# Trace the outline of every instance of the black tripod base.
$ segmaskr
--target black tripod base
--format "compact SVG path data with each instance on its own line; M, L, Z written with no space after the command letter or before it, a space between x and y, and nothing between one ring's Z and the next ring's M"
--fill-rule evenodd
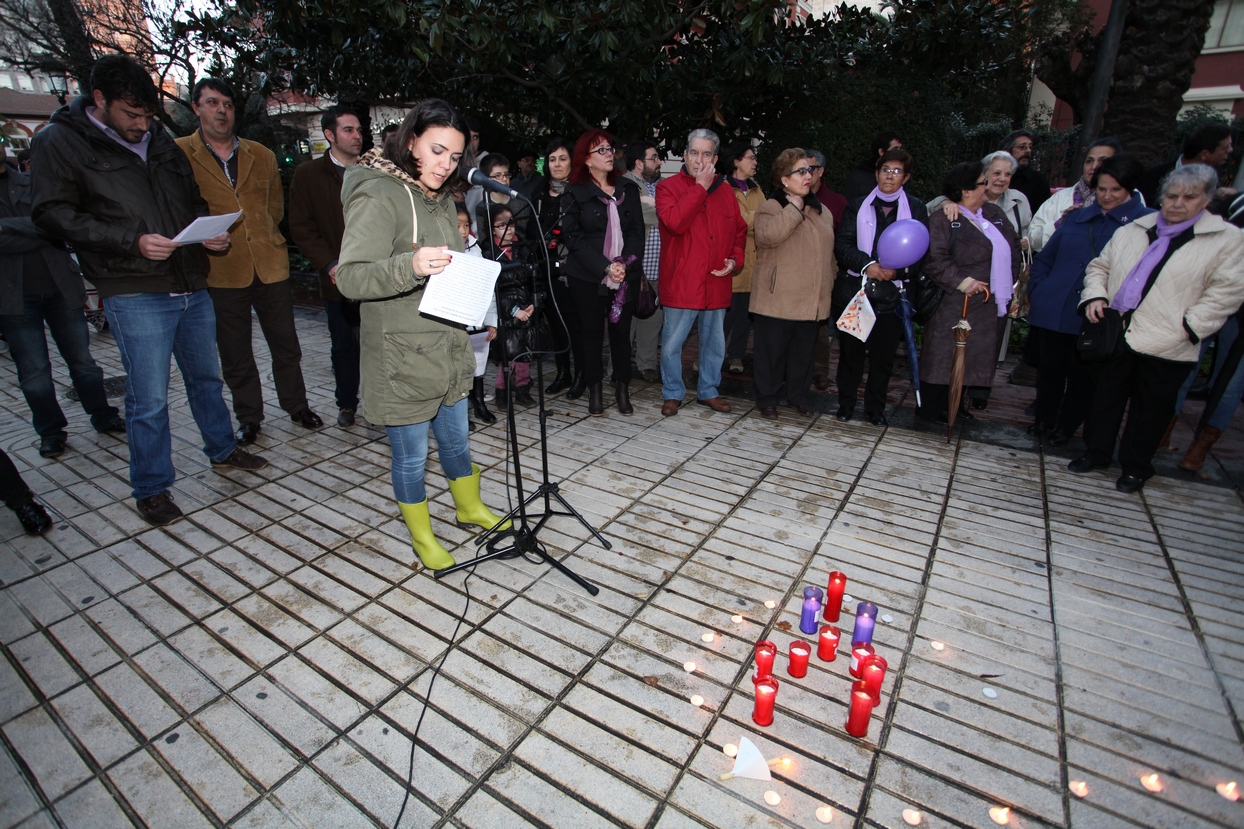
M464 569L474 567L487 561L533 555L539 558L541 562L550 566L560 572L593 596L599 595L599 588L574 572L548 553L538 541L535 533L525 527L494 533L486 546L489 552L478 556L472 560L459 563L451 567L435 571L432 576L437 580ZM504 546L505 542L511 542Z

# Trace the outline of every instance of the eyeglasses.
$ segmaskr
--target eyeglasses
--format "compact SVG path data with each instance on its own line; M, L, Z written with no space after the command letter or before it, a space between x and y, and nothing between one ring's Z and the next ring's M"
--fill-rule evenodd
M975 186L976 188L985 187L990 183L986 180L983 180L976 182Z
M492 226L494 230L503 230L512 226L512 222L508 221L501 222L495 223Z
M792 176L802 176L804 175L811 176L814 170L819 168L807 167L801 167L793 170L787 175Z
M884 167L879 171L881 175L888 177L900 177L905 174L905 170L902 168L898 168Z
M606 155L612 155L615 151L613 147L606 145L601 146L589 151L591 154Z
M814 173L815 171L824 169L824 165L815 165L805 168Z
M489 177L495 180L508 180L511 178L511 174L508 172L497 172L490 175Z

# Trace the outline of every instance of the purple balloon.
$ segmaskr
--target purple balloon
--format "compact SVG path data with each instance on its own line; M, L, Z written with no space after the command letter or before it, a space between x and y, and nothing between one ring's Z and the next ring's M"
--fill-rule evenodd
M878 260L883 268L898 270L916 264L927 252L930 239L928 229L916 219L903 219L895 222L883 231L878 242Z

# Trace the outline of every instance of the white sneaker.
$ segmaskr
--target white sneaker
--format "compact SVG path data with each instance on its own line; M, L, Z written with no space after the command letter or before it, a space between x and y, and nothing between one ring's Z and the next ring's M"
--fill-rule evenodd
M743 360L736 358L730 360L728 370L732 373L742 373L744 370Z

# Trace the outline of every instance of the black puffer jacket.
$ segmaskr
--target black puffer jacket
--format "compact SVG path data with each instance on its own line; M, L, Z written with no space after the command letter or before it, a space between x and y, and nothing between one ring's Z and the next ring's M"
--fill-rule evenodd
M50 125L37 135L32 147L33 220L49 235L69 241L77 252L86 279L94 284L102 297L125 293L186 292L205 288L209 261L202 245L186 245L164 261L151 261L138 254L138 238L151 232L172 238L198 216L208 215L208 206L200 196L188 158L158 122L153 125L146 163L135 153L118 144L90 122L85 111L91 100L84 95L53 113Z

